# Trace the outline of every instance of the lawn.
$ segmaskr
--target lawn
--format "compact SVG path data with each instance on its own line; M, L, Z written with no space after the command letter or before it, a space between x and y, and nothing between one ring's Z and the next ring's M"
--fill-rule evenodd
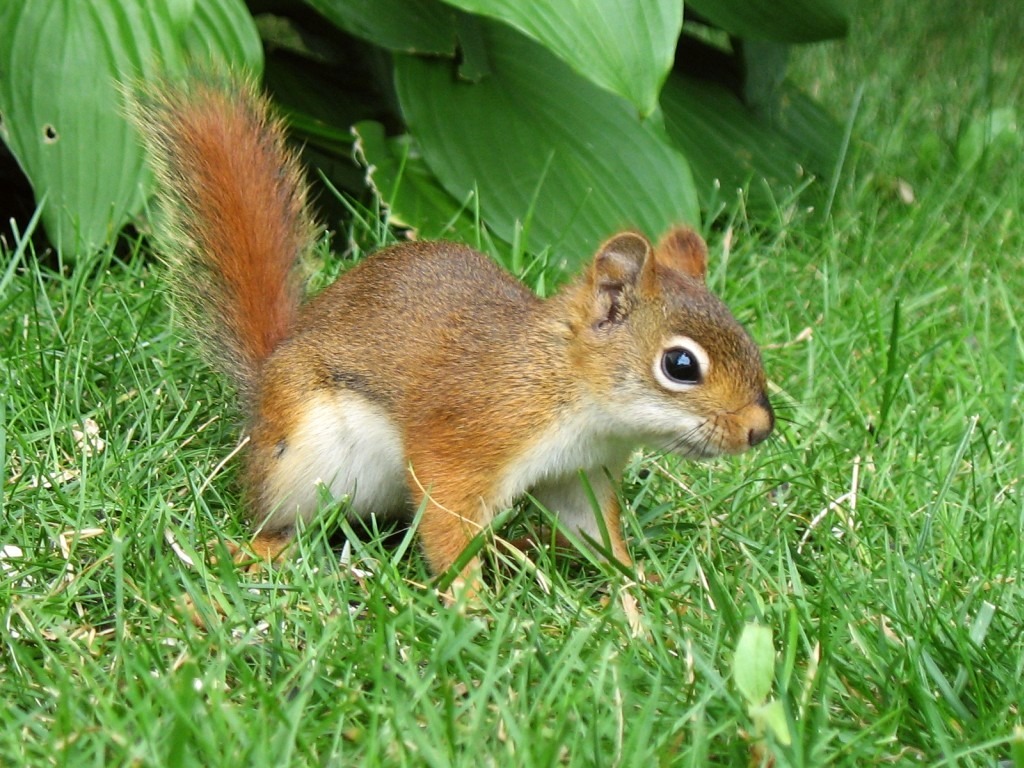
M629 544L649 582L630 587L618 572L581 554L500 569L480 610L460 614L439 603L412 534L404 528L351 527L342 512L301 536L297 556L275 570L250 576L203 558L206 541L244 539L237 488L239 423L228 392L181 339L152 260L138 244L66 267L55 256L37 260L26 240L11 246L0 265L0 451L5 465L0 527L0 692L7 706L0 735L0 766L408 765L413 766L955 765L1024 767L1024 344L1021 337L1024 256L1024 16L1015 2L913 4L872 1L859 4L850 40L794 52L791 75L854 129L835 194L778 199L775 211L755 214L733 205L709 228L711 283L762 344L780 422L776 437L747 456L696 465L649 453L633 458L622 491ZM645 631L633 637L617 597L627 588L638 603ZM536 520L524 506L512 526Z

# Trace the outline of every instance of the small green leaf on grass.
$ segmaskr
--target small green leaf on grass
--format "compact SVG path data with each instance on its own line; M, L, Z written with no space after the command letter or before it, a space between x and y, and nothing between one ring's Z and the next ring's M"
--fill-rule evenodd
M1024 768L1024 726L1018 725L1014 729L1011 745L1011 752L1014 768Z
M780 744L787 746L791 743L792 739L790 734L784 706L780 700L774 699L764 704L751 708L750 714L756 725L758 732L770 731L775 740Z
M996 607L991 603L987 601L983 601L973 622L970 629L970 638L979 648L983 645L996 611Z
M747 623L742 632L736 650L733 665L733 672L737 687L750 707L756 707L763 704L771 691L774 674L775 656L771 628L754 623Z
M963 131L957 143L956 152L958 162L963 169L968 169L978 163L990 152L996 154L1010 152L1019 152L1024 142L1018 126L1016 110L1011 107L998 107L980 119L972 120Z

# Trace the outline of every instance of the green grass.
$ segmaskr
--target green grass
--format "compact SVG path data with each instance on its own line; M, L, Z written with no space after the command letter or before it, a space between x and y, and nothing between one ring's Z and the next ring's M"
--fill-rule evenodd
M225 390L178 337L156 275L142 256L103 254L70 270L22 252L0 270L0 447L5 469L0 546L11 547L0 571L0 697L6 703L0 765L594 765L607 766L779 764L1024 766L1024 451L1024 346L1020 329L1024 274L1024 169L1020 133L999 136L979 159L993 112L1022 102L1024 20L1012 3L955 4L864 4L849 42L796 53L792 74L847 118L861 88L852 146L830 215L781 202L775 220L750 221L737 213L712 235L712 283L763 344L781 420L777 438L750 456L698 465L655 456L637 457L623 489L631 547L652 582L635 589L648 634L633 639L615 598L623 579L580 556L501 572L484 611L466 616L440 606L413 540L401 531L352 530L340 519L304 533L297 559L253 578L200 560L204 541L243 538L235 480L239 431ZM733 673L733 650L751 620L771 628L776 655L769 697L780 702L791 744L763 735ZM207 631L190 622L183 596L223 609ZM103 446L75 437L87 418L97 425ZM332 536L340 526L351 535L342 559Z

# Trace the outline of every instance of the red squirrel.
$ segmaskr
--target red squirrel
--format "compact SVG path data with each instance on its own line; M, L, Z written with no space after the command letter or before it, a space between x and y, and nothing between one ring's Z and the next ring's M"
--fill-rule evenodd
M171 269L172 287L198 345L237 388L252 440L245 457L244 488L254 554L273 560L288 546L300 518L308 524L319 513L322 485L336 498L348 497L352 516L400 514L424 506L419 535L431 571L444 574L493 517L527 493L555 515L563 528L609 545L611 555L627 567L632 561L622 535L615 484L634 448L644 445L694 458L739 453L766 440L775 425L759 348L722 302L705 287L707 248L699 235L689 228L672 228L655 247L639 232L625 231L606 240L581 274L548 299L540 299L490 259L465 245L446 242L402 242L371 255L307 302L298 265L318 239L302 171L266 98L249 84L209 76L178 85L164 82L139 94L133 113L155 174L159 215L154 224L156 248ZM478 585L478 559L474 557L457 578L457 586ZM600 506L595 510L579 472L583 472Z

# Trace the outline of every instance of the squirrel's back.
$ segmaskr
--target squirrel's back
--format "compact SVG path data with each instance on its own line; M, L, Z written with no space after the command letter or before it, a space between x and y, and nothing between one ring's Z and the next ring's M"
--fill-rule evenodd
M307 188L296 156L287 148L281 123L272 116L267 102L251 85L227 87L213 75L202 75L180 85L164 81L135 95L133 118L143 138L156 179L157 216L153 225L157 248L172 272L170 281L179 307L211 363L229 376L249 403L255 387L261 363L291 331L304 292L298 263L316 240L317 228L307 211Z

